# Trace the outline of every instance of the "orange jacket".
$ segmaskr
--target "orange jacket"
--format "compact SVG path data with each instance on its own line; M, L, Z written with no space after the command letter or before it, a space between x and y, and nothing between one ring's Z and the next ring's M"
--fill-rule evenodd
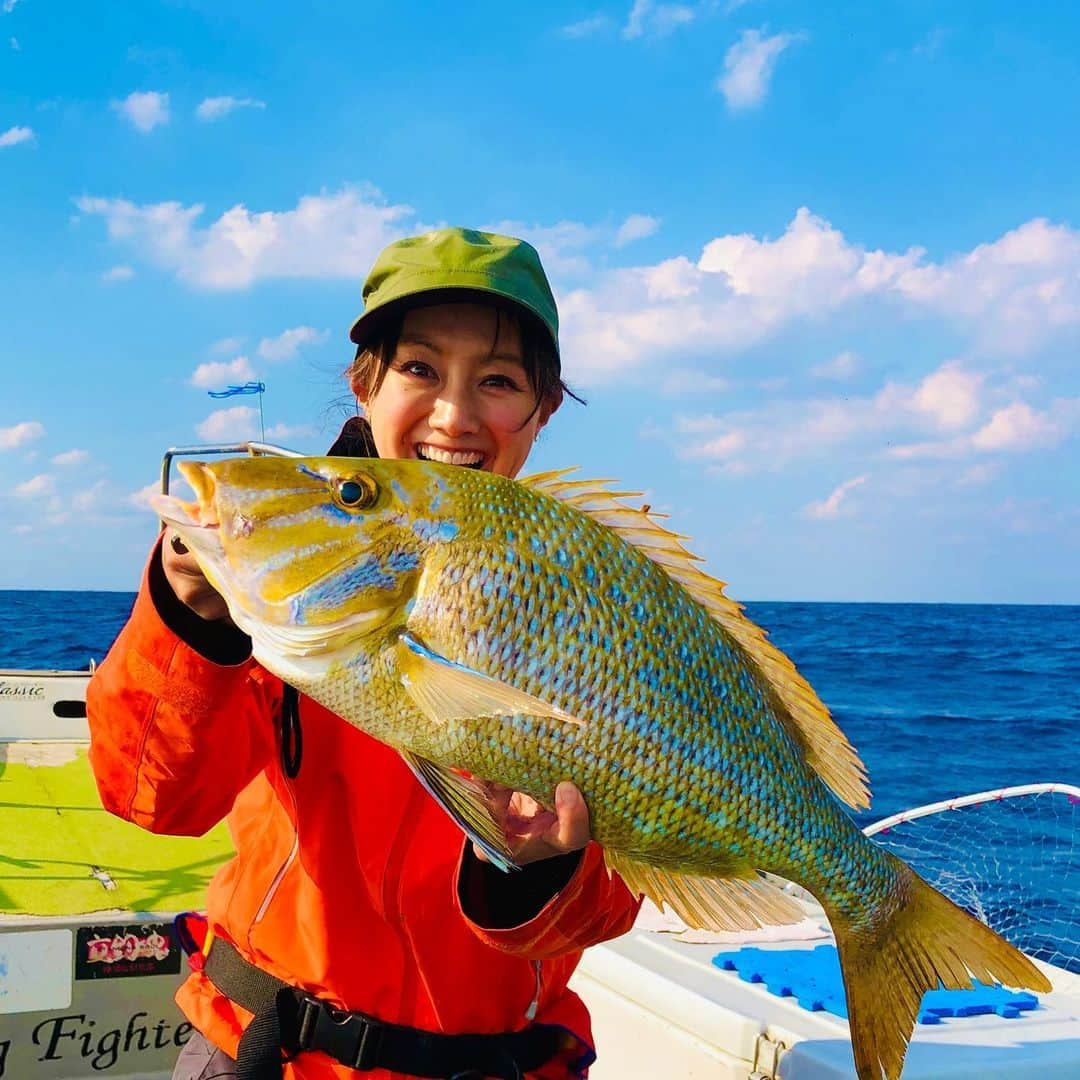
M441 1032L495 1033L523 1028L533 1006L537 1022L563 1025L583 1043L578 1064L552 1063L535 1075L546 1080L581 1075L593 1056L588 1010L566 984L584 948L630 929L638 904L617 876L608 878L598 847L590 843L566 884L553 896L541 890L526 922L503 929L484 928L464 912L480 918L492 870L463 853L463 835L421 787L399 756L307 698L300 699L304 762L295 780L287 779L280 766L275 723L282 683L252 660L224 667L204 658L166 626L150 594L147 574L128 623L89 683L90 758L105 808L154 832L199 835L227 816L237 855L214 875L206 898L210 927L263 969L342 1008L364 1011L386 1021ZM232 1056L250 1015L221 996L205 977L194 972L178 991L177 1002L196 1028ZM356 1080L357 1074L319 1053L304 1053L286 1068L286 1080ZM550 875L527 866L515 890Z

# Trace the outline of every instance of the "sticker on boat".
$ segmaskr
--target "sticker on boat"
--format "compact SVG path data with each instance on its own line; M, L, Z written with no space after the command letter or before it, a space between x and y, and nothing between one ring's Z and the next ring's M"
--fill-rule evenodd
M181 953L172 925L166 923L135 925L126 924L80 927L77 932L75 958L75 980L83 980L179 974Z

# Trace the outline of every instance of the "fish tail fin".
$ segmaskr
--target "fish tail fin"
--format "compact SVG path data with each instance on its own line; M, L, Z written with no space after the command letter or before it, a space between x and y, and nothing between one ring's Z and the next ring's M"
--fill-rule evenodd
M1040 992L1050 992L1050 982L1028 957L932 887L897 858L894 869L900 876L900 893L904 898L884 920L874 921L872 927L857 927L842 916L831 917L845 984L853 1050L858 1080L898 1080L924 991L938 989L939 983L947 989L970 988L972 977L992 985L995 981Z

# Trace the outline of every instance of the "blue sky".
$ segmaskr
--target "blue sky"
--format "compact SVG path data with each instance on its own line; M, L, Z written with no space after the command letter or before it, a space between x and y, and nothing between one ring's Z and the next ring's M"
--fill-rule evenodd
M156 524L144 501L166 446L256 434L253 398L212 401L205 390L252 378L264 380L267 435L296 449L323 452L350 406L341 377L364 274L380 247L400 235L451 222L517 232L540 247L561 304L565 374L589 405L568 402L541 437L536 467L572 465L647 493L739 599L1080 602L1080 206L1080 12L1070 4L737 2L437 6L181 2L99 5L0 0L0 583L0 588L134 588Z

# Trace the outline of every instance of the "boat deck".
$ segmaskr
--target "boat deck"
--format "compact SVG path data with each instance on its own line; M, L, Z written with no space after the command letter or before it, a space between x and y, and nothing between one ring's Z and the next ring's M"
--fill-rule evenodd
M200 908L205 902L206 885L214 872L233 852L224 823L200 838L155 836L102 810L88 763L86 743L15 741L0 744L0 917L74 916L119 909L134 912L166 912Z

